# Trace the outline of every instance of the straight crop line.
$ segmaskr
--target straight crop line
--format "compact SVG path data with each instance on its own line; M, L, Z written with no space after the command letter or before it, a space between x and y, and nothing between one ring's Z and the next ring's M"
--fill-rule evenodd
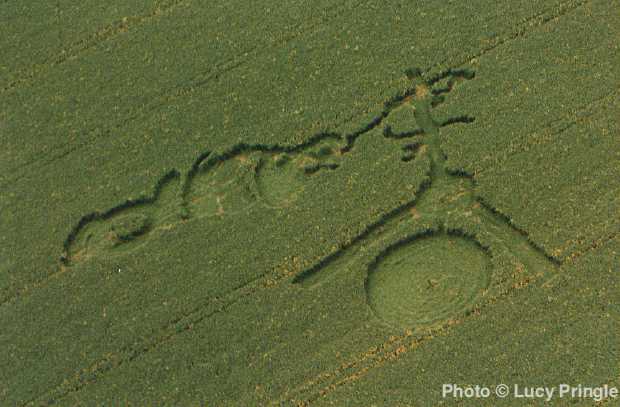
M26 161L8 170L8 173L15 173L25 168L31 168L35 165L39 168L43 168L66 156L66 150L72 153L90 145L100 138L101 134L107 134L120 129L127 123L144 117L157 109L167 105L180 98L190 95L198 89L211 82L220 80L226 75L246 64L253 57L259 55L259 51L263 52L286 44L299 37L321 28L323 24L339 17L352 8L360 7L371 0L360 0L348 7L330 6L325 11L332 14L309 21L301 26L300 30L290 34L283 33L263 47L259 46L252 46L234 56L219 63L181 85L161 92L156 98L157 100L141 107L133 115L129 109L128 114L116 123L103 131L93 128L85 132L84 140L78 144L67 148L67 142L53 147L46 152L47 156L58 150L62 150L45 161L40 160L41 153L36 154ZM0 184L0 188L8 187L23 178L26 174L18 174Z
M291 401L303 406L310 405L312 401L325 396L340 387L357 380L364 376L373 369L384 365L389 362L396 360L409 351L417 348L421 345L440 335L446 335L451 333L451 328L478 317L491 304L511 296L517 295L519 291L541 280L544 276L540 274L535 274L515 283L508 289L487 301L471 313L460 319L452 320L420 337L415 337L409 330L399 337L391 337L382 345L373 347L356 358L344 364L332 371L326 371L318 374L293 390L285 392L278 402ZM620 231L598 240L598 244L594 245L588 251L596 250L618 237ZM557 275L553 279L568 272L564 267L570 264L566 261ZM301 400L298 396L311 391L305 398ZM368 360L372 361L370 365L363 364ZM291 394L298 395L291 399ZM577 256L569 262L573 263ZM357 368L351 372L351 368Z
M449 65L456 65L449 62L455 58L460 58L462 62L455 64L458 66L464 65L473 60L481 57L503 45L527 36L536 29L552 21L557 22L563 16L582 7L592 0L571 0L559 4L527 18L522 23L515 26L509 33L502 36L497 36L492 43L491 43L472 54L461 54L446 58L441 62L434 65L431 69L440 69L444 66Z
M22 163L16 168L11 170L11 172L28 167L31 168L37 163L39 167L44 168L68 156L74 152L80 150L83 146L80 144L73 145L69 148L62 150L55 154L52 153L56 150L61 150L58 148L52 148L50 152L46 153L46 157L43 159L34 159L26 163ZM17 183L24 178L28 176L28 172L21 172L14 177L8 180L4 183L0 184L0 188L6 188Z
M80 370L73 377L67 378L59 385L40 396L27 402L26 405L34 405L58 400L78 391L87 385L96 381L107 372L117 367L130 362L167 342L178 334L188 332L196 325L216 314L225 310L245 297L263 289L277 287L292 276L301 274L304 269L313 268L312 264L317 264L315 259L302 264L295 258L291 258L291 264L286 263L267 274L261 276L234 289L222 297L209 298L201 304L196 305L192 310L174 319L161 330L159 334L139 343L127 346L119 351L111 353L88 367ZM364 230L373 230L399 214L414 203L417 198L398 207L370 225ZM366 236L366 233L362 233L348 243L343 245L339 251L343 251L358 241L360 236Z
M450 320L438 326L430 328L422 335L415 336L410 330L399 336L392 336L384 343L378 346L373 346L355 358L332 371L320 373L300 386L290 391L285 392L273 405L289 401L302 405L311 405L313 401L330 393L336 389L359 379L374 369L396 360L409 351L416 349L434 338L452 333L452 327L460 325L477 317L489 306L508 297L516 295L522 290L542 278L542 274L538 275L532 275L520 281L516 282L510 287L493 297L488 299L474 310L462 318Z
M534 146L543 146L554 142L554 137L578 124L585 121L602 105L604 105L618 96L618 89L616 89L586 103L575 109L572 113L568 114L561 118L557 118L550 121L541 128L535 130L529 134L523 144L511 146L511 150L503 154L499 154L494 156L487 156L481 159L480 164L482 166L487 163L493 164L489 168L479 170L476 174L480 174L493 168L501 165L511 158L527 152ZM536 143L529 143L527 142L535 139Z
M218 311L211 313L207 313L200 317L194 322L185 325L181 324L185 328L179 329L176 324L174 330L170 335L159 336L160 339L155 339L154 345L143 345L139 346L144 352L138 352L134 350L128 350L129 357L124 359L117 354L113 357L103 359L93 365L89 368L83 370L81 374L77 374L73 380L67 379L60 385L46 393L37 399L41 400L47 397L58 399L79 390L87 384L94 381L94 379L88 380L84 380L84 376L92 367L97 377L103 372L110 370L126 361L131 361L141 354L154 348L158 343L162 343L173 337L178 333L192 329L193 325L203 321ZM224 309L241 298L254 292L256 288L246 294L242 295L220 308ZM272 280L273 275L269 275L270 278L265 280L264 287L272 287L275 285L267 282ZM352 116L348 121L352 121L356 116ZM395 83L399 80L395 80L388 83ZM27 404L34 404L33 400ZM186 316L180 319L187 320ZM207 303L212 305L212 300ZM428 72L432 71L432 68L426 71ZM358 115L360 116L365 113L362 112ZM196 315L191 312L190 315ZM502 42L502 44L506 43L507 41Z
M543 146L554 142L554 137L566 131L576 125L589 119L592 115L600 106L605 104L617 97L617 91L613 91L591 101L577 108L573 113L562 118L553 120L548 123L542 128L536 130L528 135L528 139L533 139L538 141L533 144L522 144L519 149L511 151L498 157L486 157L481 160L482 164L493 161L493 165L475 172L475 177L492 170L497 167L501 167L504 162L513 157L528 152L532 146ZM559 248L553 250L553 258L557 260L561 265L570 262L600 245L602 240L611 240L620 232L616 231L606 237L591 242L583 251L579 251L559 257L555 253L560 254L572 243L568 243L565 247Z
M573 252L573 253L567 255L564 261L566 264L570 263L574 263L576 260L585 255L600 248L609 242L616 239L620 236L620 225L617 225L616 230L610 234L606 236L594 240L586 247L582 250Z
M43 394L23 404L29 406L52 403L80 390L89 384L96 382L109 371L130 362L168 342L179 334L185 333L192 330L194 326L215 315L227 309L244 298L262 289L276 287L291 276L297 273L302 265L294 258L290 260L293 264L285 263L275 269L271 272L241 285L222 297L208 298L188 312L175 318L162 328L158 334L140 342L125 346L118 351L106 354L103 358L93 363L88 367L76 372L72 377L66 378L57 386Z
M102 131L96 128L91 129L86 131L82 140L78 143L71 144L65 143L54 146L45 152L45 159L40 159L41 153L36 153L36 157L20 164L9 170L10 174L18 172L16 176L7 180L2 184L0 184L0 188L6 188L16 183L28 175L26 172L19 173L20 170L37 168L42 169L68 156L89 146L105 136L109 136L114 132L122 129L126 123L142 117L156 109L166 105L166 101L155 104L154 102L146 106L140 111L131 115L125 116L122 120ZM241 61L236 63L234 60L229 60L215 66L209 75L201 80L205 83L213 79L217 79L219 75L235 69L241 65ZM168 97L170 101L180 96L191 92L190 88L182 88L177 90L174 94Z
M158 18L171 14L175 9L182 5L188 5L192 0L171 0L161 2L153 9L149 13L130 16L106 25L100 28L88 37L78 40L49 58L43 63L33 65L27 69L23 69L18 73L17 78L10 82L0 90L0 95L29 82L35 79L44 72L64 63L69 60L74 60L81 54L108 40L112 39L120 34L127 32L130 28L142 26L153 21Z
M129 115L108 129L105 133L120 129L127 122L145 116L156 109L169 104L180 97L188 95L211 81L220 79L225 75L233 71L246 63L250 57L257 54L258 47L253 47L225 61L213 68L189 81L189 84L162 92L157 103L151 103L133 115ZM458 68L466 65L473 58L479 57L517 38L526 36L529 31L523 29L523 23L513 27L511 34L497 40L494 45L483 48L472 56L461 52L461 62L455 65ZM544 12L526 20L526 24L538 21L536 27L556 19L574 9L585 4L588 0L577 2L567 2L560 5L561 12L554 15L549 15ZM38 158L31 158L30 160L8 170L9 173L14 173L24 168L29 168L36 164L41 169L57 160L53 158L41 163ZM262 50L271 49L289 42L302 35L307 34L303 29L279 40L275 40ZM74 152L90 145L97 139L100 133L92 128L87 134L84 141L70 150ZM351 115L340 124L343 125L353 121L369 113L370 109L364 108ZM434 72L441 71L447 60L443 62L436 64L425 70L425 76L431 76ZM0 188L5 188L24 178L24 173L7 180L0 184ZM322 24L342 15L348 8L343 8L327 19L320 19ZM306 30L311 30L322 25L316 20L308 24ZM352 5L353 9L369 2L369 0L362 0ZM399 82L400 78L388 82L388 88ZM67 146L64 144L51 148L57 150ZM383 102L379 102L374 105L378 108L383 107ZM54 157L65 157L64 151ZM309 130L315 130L322 125L318 124ZM331 6L327 11L335 10L337 6ZM365 98L366 101L370 101L374 98ZM567 5L576 4L571 7Z

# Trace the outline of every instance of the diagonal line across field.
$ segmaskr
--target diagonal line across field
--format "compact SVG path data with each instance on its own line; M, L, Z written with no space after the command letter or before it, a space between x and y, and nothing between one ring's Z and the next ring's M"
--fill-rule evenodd
M26 174L18 172L26 168L39 170L46 167L62 158L89 146L99 139L102 133L109 134L122 128L124 124L145 116L156 110L192 93L206 84L223 79L227 75L244 65L261 52L279 47L299 37L321 28L321 24L340 17L347 11L362 6L370 1L362 0L352 4L348 7L342 7L332 6L326 10L327 15L319 19L310 20L302 26L297 32L284 35L262 47L251 47L234 57L217 64L198 76L176 87L166 90L156 97L155 101L144 106L136 112L132 111L118 122L102 132L94 129L85 130L83 138L80 142L71 147L67 147L67 142L46 150L47 159L43 161L38 158L40 153L5 172L17 175L4 180L0 187L7 187L24 178ZM504 35L497 37L493 44L487 46L474 53L458 53L426 69L426 73L430 75L445 70L447 65L460 67L502 45L526 36L530 30L550 22L554 21L571 11L585 5L590 0L568 1L539 13L514 26ZM341 124L349 123L368 113L368 109L361 109L344 120ZM395 79L385 85L392 85L400 80ZM376 105L379 110L383 101L378 101ZM314 129L308 129L309 134Z
M576 109L570 114L568 114L561 118L552 120L526 137L526 140L537 139L541 139L540 143L548 143L552 141L554 135L556 135L575 125L580 117L589 114L599 106L606 103L616 96L617 92L611 92L607 94L589 102ZM27 288L18 290L11 295L4 296L0 304L0 306L6 305L23 296L28 295L51 279L61 275L67 271L64 267L53 272L43 279L31 285ZM516 149L509 154L499 155L495 160L500 163L515 155L522 153L529 145L525 143L523 149ZM485 172L482 169L478 174ZM538 137L545 134L544 138ZM577 256L573 254L569 256Z
M483 313L488 304L481 307L463 318L451 321L422 336L414 336L409 330L399 337L392 337L383 344L372 348L334 370L320 373L299 386L284 393L278 401L273 401L272 405L280 405L284 402L293 402L297 405L304 406L311 402L327 395L337 389L358 380L374 369L397 360L403 355L427 343L434 338L450 334L452 327L474 319ZM491 299L489 303L493 303L508 297L518 295L522 289L540 283L544 278L533 276L521 282L517 282L510 288L496 297ZM618 234L605 239L597 248L617 238ZM568 272L562 268L553 278Z
M336 369L319 373L298 386L286 391L276 400L272 400L271 405L281 405L286 402L291 402L297 405L310 405L313 401L326 396L341 387L345 386L358 380L374 369L395 361L408 352L426 344L434 338L450 334L453 327L474 319L480 316L492 304L512 296L518 295L524 288L537 285L543 289L552 281L563 275L570 272L571 268L567 269L574 261L584 253L580 253L580 255L567 260L558 271L558 273L548 278L538 275L531 276L515 283L509 288L482 305L473 312L459 319L452 320L422 335L415 335L410 331L405 331L402 335L390 337L385 343L371 348L337 367ZM592 247L590 251L600 248L618 238L617 232L600 240L596 247Z
M506 35L495 37L493 41L484 47L480 48L477 52L470 54L456 54L445 58L440 62L431 67L430 70L440 70L447 66L457 65L458 66L466 64L472 60L477 59L491 52L497 48L507 43L517 40L526 36L533 30L550 22L556 22L565 15L592 2L589 0L571 0L559 4L536 14L525 19Z
M487 156L483 157L479 162L481 169L478 174L484 173L487 166L493 167L501 165L510 159L520 155L529 151L536 146L541 146L553 143L556 136L574 127L591 116L602 107L608 104L618 97L619 89L614 90L587 102L570 112L554 119L541 128L528 134L508 151L496 151L493 157Z
M445 324L431 329L424 335L415 335L409 330L399 336L390 337L385 343L372 347L357 357L343 364L334 370L320 373L299 386L284 393L278 401L270 404L279 405L284 402L289 401L297 403L296 405L305 405L332 392L338 388L358 380L374 369L396 360L409 351L414 350L435 338L450 334L452 327L460 325L479 316L491 304L508 297L517 295L523 289L542 279L534 276L515 283L512 287L490 300L475 311L459 319L448 320Z
M133 360L145 353L166 342L178 333L184 332L218 312L222 311L242 298L266 286L274 286L268 282L278 281L278 277L270 274L243 286L219 299L210 299L184 316L173 321L158 337L154 337L144 343L123 350L94 364L73 379L67 380L63 384L47 393L43 398L57 398L78 390L106 372L122 364ZM281 276L279 280L284 280Z
M111 354L76 373L73 377L63 381L62 384L32 401L57 400L81 389L91 383L95 382L108 372L130 362L168 342L177 335L189 332L197 325L226 310L243 299L259 291L280 286L280 284L289 280L291 276L298 275L303 268L302 265L287 264L260 277L242 285L220 297L204 299L189 311L173 320L160 330L159 334L139 343L131 345ZM330 373L324 373L282 396L286 398L292 395L298 399L303 393L312 399L326 394L336 388L361 377L369 371L428 341L433 336L414 338L411 333L405 333L402 337L394 338L372 350L365 352L363 358L353 360ZM378 225L406 210L415 203L415 199L390 212L374 224ZM523 288L536 280L528 276L528 279L516 284L510 289L495 299L495 301L512 294L513 291ZM442 327L436 332L432 332L435 336L451 326L469 320L471 316L465 318ZM342 246L342 251L356 242L353 241ZM369 225L368 230L373 229L373 225ZM576 257L569 260L571 264Z
M70 141L55 146L44 152L48 159L43 160L39 158L40 152L6 172L18 174L12 178L7 179L0 187L5 187L15 183L27 175L18 171L28 168L39 170L73 153L89 146L101 138L101 134L109 134L114 131L120 130L127 123L148 115L159 108L169 105L180 98L188 96L197 90L212 82L220 80L248 62L261 53L283 46L301 36L306 35L320 29L325 23L343 16L346 12L366 4L370 0L360 0L344 5L331 6L325 9L321 17L307 20L300 24L299 30L292 32L282 32L266 44L250 46L243 51L232 57L214 64L197 76L174 87L163 91L155 97L154 101L141 107L137 110L128 110L126 115L116 123L101 131L94 128L82 131L83 138L69 147Z
M138 346L123 350L107 359L97 362L86 370L92 375L90 379L84 379L84 376L77 375L75 380L71 379L45 395L50 398L57 398L78 390L106 372L123 363L128 362L164 343L177 334L189 330L194 325L225 309L242 298L262 288L269 280L263 277L245 285L219 299L212 299L197 307L187 315L174 321L172 326L166 329L164 334L156 338L154 337ZM547 17L540 20L542 24L553 19ZM236 61L239 65L228 68L234 69L244 62ZM516 39L526 34L519 34L511 39ZM193 87L182 88L191 92ZM508 41L507 39L496 46L498 46ZM349 381L344 378L343 384ZM400 348L396 348L397 355ZM379 357L378 360L387 360ZM434 68L426 71L431 72ZM272 278L273 274L268 276ZM491 51L487 50L482 53Z
M493 157L494 164L500 164L511 157L525 152L530 146L530 140L539 140L537 144L544 144L551 143L556 135L561 133L572 127L578 123L585 117L591 115L598 107L607 103L617 95L617 91L612 91L583 105L561 118L555 119L551 121L544 126L536 130L524 138L526 142L506 154L500 154ZM0 306L10 303L22 296L27 295L37 288L42 286L46 280L53 278L54 276L63 274L66 270L62 269L54 272L49 275L44 279L26 289L18 290L13 295L5 296L0 303ZM568 257L578 257L580 254L574 253ZM486 171L483 169L477 173L479 175ZM491 159L480 161L484 164Z
M189 5L191 0L173 0L171 1L158 2L157 6L149 12L144 14L131 16L119 21L112 22L100 28L89 36L81 39L71 44L50 57L44 62L22 70L17 74L17 78L11 81L0 90L0 95L6 92L37 79L42 73L66 62L80 57L85 52L97 46L103 42L107 41L127 31L131 28L135 28L152 22L156 19L170 14L181 5Z

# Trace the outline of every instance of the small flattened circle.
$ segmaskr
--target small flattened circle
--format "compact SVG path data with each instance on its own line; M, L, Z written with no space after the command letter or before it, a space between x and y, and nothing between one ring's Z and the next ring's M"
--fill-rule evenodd
M489 256L472 238L445 234L437 234L417 238L412 241L395 245L387 249L370 265L366 285L367 302L376 315L388 323L406 328L438 322L455 316L471 307L488 285L491 263Z

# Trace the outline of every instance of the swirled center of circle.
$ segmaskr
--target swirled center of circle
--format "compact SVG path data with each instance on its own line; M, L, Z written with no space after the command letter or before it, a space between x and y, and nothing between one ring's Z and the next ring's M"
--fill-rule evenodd
M382 319L392 324L408 328L451 318L468 309L487 286L491 267L489 256L471 238L447 235L434 235L429 237L422 237L405 244L396 246L386 250L370 268L366 286L368 303L375 313Z

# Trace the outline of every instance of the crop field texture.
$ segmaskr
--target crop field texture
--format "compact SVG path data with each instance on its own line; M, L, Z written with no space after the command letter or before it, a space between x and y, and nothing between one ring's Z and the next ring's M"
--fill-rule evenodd
M26 1L0 3L0 406L461 406L542 406L542 400L442 398L442 384L543 386L564 383L620 387L620 59L620 8L616 2L599 0L492 1L334 0L249 2L236 0ZM555 399L544 405L595 405L593 399ZM606 399L597 405L620 406L620 399Z

